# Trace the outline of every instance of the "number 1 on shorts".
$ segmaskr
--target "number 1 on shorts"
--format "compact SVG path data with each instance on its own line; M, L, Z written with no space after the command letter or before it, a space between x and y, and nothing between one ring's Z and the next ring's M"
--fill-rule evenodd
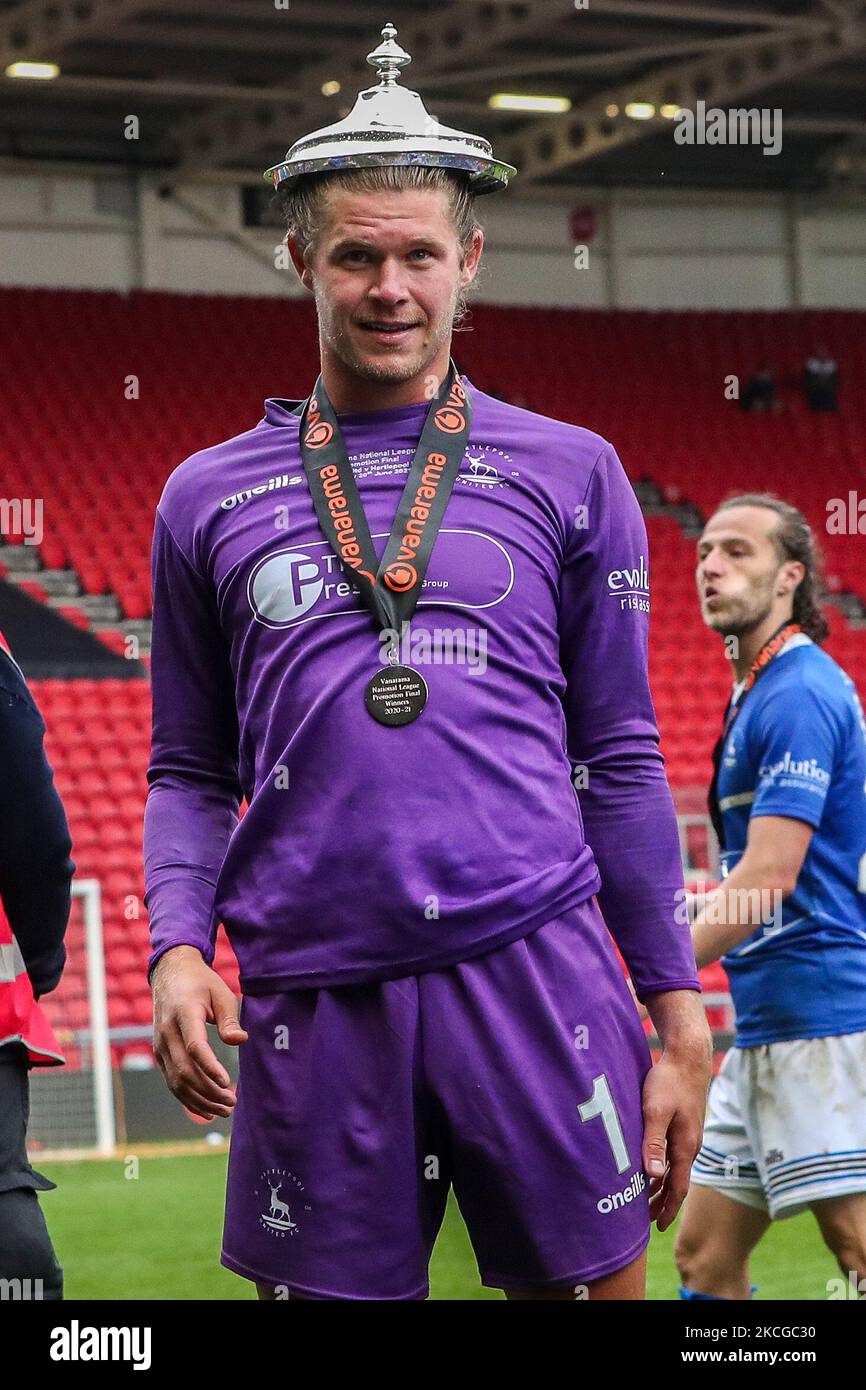
M594 1077L592 1096L587 1100L577 1106L582 1122L601 1116L617 1169L618 1174L632 1167L620 1122L605 1074Z

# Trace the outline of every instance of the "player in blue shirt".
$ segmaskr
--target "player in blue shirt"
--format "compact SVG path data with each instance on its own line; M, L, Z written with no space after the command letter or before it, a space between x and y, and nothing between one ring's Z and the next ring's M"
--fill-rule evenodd
M818 564L812 534L801 513L775 498L754 493L728 499L710 519L698 543L697 583L705 623L723 636L737 677L714 758L717 769L710 801L722 847L723 884L707 898L692 927L698 967L723 957L736 1012L736 1040L711 1088L704 1141L696 1162L676 1249L684 1297L740 1299L750 1297L748 1256L771 1222L811 1208L845 1276L866 1291L866 722L854 683L819 645L829 631L817 600Z

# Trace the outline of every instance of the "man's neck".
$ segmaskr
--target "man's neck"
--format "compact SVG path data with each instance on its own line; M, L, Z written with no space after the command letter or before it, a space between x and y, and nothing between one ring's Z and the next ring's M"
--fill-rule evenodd
M781 624L792 622L793 618L790 612L772 613L755 629L738 637L738 654L732 661L737 683L745 679L755 659L762 648Z
M430 389L431 378L440 383L447 374L450 360L450 347L446 346L437 357L413 377L401 382L373 379L356 375L341 360L322 354L322 375L327 393L335 411L339 413L372 412L419 404L429 404L432 397Z

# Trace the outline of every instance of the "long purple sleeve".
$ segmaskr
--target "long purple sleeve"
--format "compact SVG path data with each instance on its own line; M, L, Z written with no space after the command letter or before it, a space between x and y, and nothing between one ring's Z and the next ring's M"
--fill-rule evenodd
M575 780L587 840L601 874L600 908L628 967L639 997L666 990L699 988L689 926L682 918L683 877L675 811L666 777L648 679L649 570L647 533L637 499L615 452L609 445L599 455L582 502L578 504L562 574L560 606L561 660L567 683L565 699L569 756L575 766Z
M181 550L158 510L155 525L152 558L153 610L152 659L153 731L144 826L144 863L152 947L149 970L168 948L185 943L198 948L209 963L213 960L217 919L214 908L215 886L229 840L237 822L241 794L238 782L238 734L233 681L210 587Z

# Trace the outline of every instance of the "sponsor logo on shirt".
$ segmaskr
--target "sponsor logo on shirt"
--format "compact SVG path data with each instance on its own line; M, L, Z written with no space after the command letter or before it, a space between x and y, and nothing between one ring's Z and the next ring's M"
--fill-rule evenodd
M247 583L248 602L257 621L270 628L286 628L311 621L365 611L357 590L324 540L273 552L260 559L250 573ZM508 596L514 584L514 566L506 549L497 539L479 531L443 527L437 539L434 573L424 578L419 605L432 604L477 610L495 606Z
M789 749L781 759L771 764L763 764L759 769L759 778L774 780L781 777L783 786L789 780L803 779L807 784L811 782L820 784L823 789L830 785L831 775L817 763L816 758L795 760Z
M221 500L220 505L221 509L228 511L256 496L279 489L294 485L300 484L303 480L300 475L291 476L286 474L282 474L268 479L265 483L255 485L231 495Z
M607 576L608 594L618 598L621 610L634 609L644 612L649 612L649 576L646 558L641 554L637 567L612 570Z
M628 1185L623 1189L600 1199L597 1203L597 1210L601 1213L606 1214L630 1203L644 1191L646 1182L643 1172L637 1170Z

